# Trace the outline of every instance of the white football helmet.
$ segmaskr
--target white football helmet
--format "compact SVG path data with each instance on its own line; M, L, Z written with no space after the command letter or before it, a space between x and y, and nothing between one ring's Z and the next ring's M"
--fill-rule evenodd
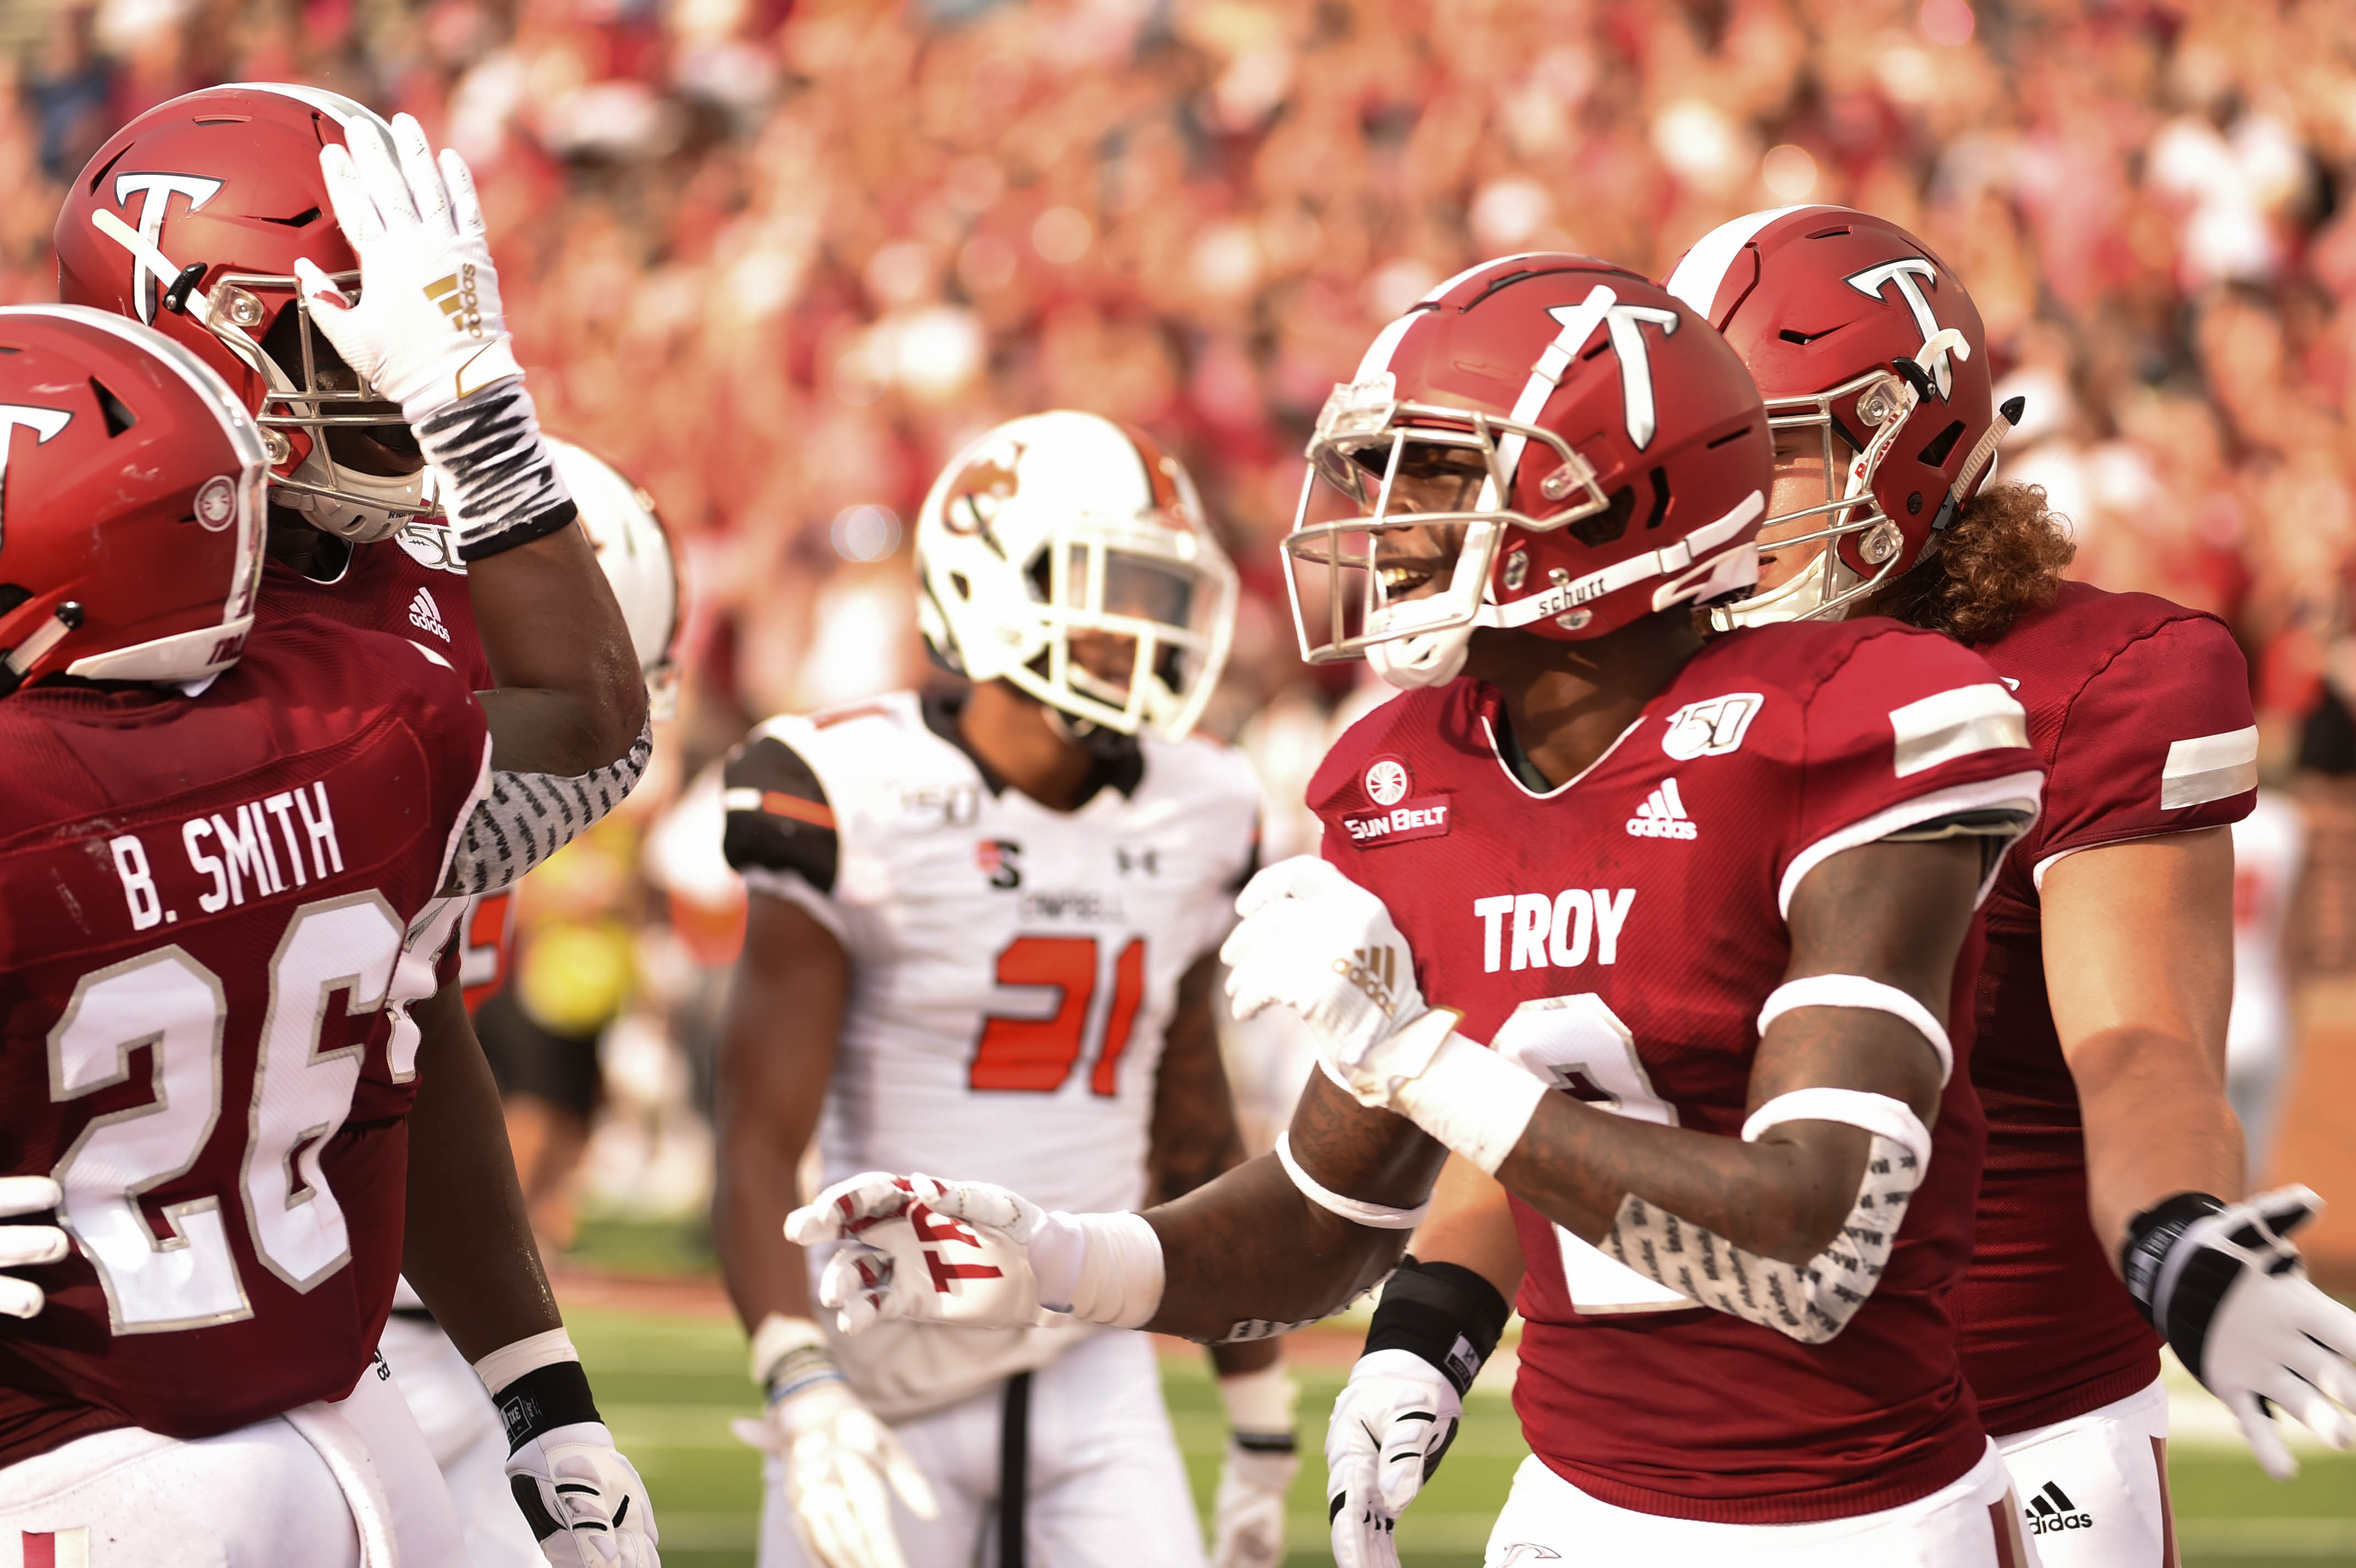
M1070 718L1130 735L1151 724L1170 740L1183 738L1196 722L1224 668L1233 630L1237 587L1234 568L1209 529L1195 487L1182 465L1143 432L1093 414L1055 411L1002 423L969 444L947 466L923 504L916 536L921 577L920 625L939 657L974 681L1004 679Z
M680 674L673 652L680 621L680 572L672 542L648 495L605 461L568 442L549 437L547 443L557 469L578 508L580 520L618 602L647 680L651 717L664 720L675 716Z

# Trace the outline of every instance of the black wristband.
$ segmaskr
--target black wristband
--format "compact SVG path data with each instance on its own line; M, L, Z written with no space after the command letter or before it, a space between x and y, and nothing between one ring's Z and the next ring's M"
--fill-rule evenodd
M1408 1255L1387 1283L1370 1326L1364 1353L1394 1349L1410 1351L1441 1371L1462 1397L1495 1347L1509 1315L1508 1304L1494 1285L1471 1269L1447 1263L1425 1264Z
M2187 1192L2171 1197L2129 1221L2122 1253L2122 1273L2132 1298L2196 1380L2204 1379L2205 1344L2209 1327L2229 1287L2245 1268L2242 1259L2228 1252L2205 1248L2185 1261L2163 1294L2161 1281L2167 1259L2194 1223L2228 1207L2221 1200L2207 1193Z
M1274 1433L1246 1433L1238 1431L1231 1433L1232 1440L1238 1448L1248 1452L1290 1454L1297 1453L1297 1435L1294 1432Z
M578 515L576 503L568 498L537 516L512 523L474 543L458 547L457 552L463 563L472 564L552 534L573 523Z
M520 1375L495 1397L512 1453L548 1430L584 1422L601 1422L583 1365L575 1360L549 1364Z

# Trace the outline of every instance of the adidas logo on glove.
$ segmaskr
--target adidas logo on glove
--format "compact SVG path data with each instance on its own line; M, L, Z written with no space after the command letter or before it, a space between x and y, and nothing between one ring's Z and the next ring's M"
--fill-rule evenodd
M1396 1017L1397 950L1387 945L1377 949L1361 948L1333 961L1333 971L1346 979L1366 996L1386 1017Z

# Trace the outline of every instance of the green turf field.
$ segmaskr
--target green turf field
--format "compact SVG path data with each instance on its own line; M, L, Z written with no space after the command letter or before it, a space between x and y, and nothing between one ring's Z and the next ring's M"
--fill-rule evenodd
M727 1419L753 1410L752 1392L744 1376L742 1335L732 1323L574 1307L566 1314L617 1439L646 1477L658 1508L666 1568L744 1568L752 1563L758 1490L756 1456L729 1435ZM2247 1456L2222 1446L2188 1447L2179 1441L2173 1472L2177 1514L2187 1568L2313 1568L2325 1563L2356 1564L2356 1457L2308 1452L2299 1481L2276 1486ZM1524 1447L1505 1400L1476 1389L1466 1426L1429 1491L1398 1528L1402 1561L1411 1568L1472 1568ZM1186 1355L1165 1360L1165 1384L1201 1506L1207 1508L1225 1432L1200 1356ZM1324 1542L1322 1464L1306 1458L1292 1498L1290 1568L1331 1562ZM1339 1368L1311 1367L1302 1371L1304 1427L1315 1431L1344 1375Z

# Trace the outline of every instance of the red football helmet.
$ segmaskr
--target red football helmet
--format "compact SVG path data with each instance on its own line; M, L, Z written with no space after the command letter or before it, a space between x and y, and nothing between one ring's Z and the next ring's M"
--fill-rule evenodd
M1730 625L1837 614L1914 563L1928 539L1945 528L1993 473L1995 449L2008 423L1996 418L1982 318L1958 280L1918 239L1889 221L1843 207L1806 206L1755 213L1720 226L1693 246L1666 282L1666 290L1718 326L1749 367L1776 431L1803 431L1822 443L1826 502L1769 519L1823 518L1817 530L1778 541L1776 549L1823 539L1829 546L1790 581L1719 612ZM1844 464L1835 437L1849 449Z
M1315 664L1365 654L1393 684L1414 687L1453 678L1474 626L1523 628L1554 639L1590 639L1675 604L1716 599L1756 582L1756 533L1772 476L1771 443L1758 393L1724 340L1656 284L1613 264L1574 254L1526 254L1481 264L1443 283L1376 336L1352 382L1336 388L1319 416L1294 530L1285 540L1290 585L1303 656ZM1375 558L1381 536L1431 527L1462 528L1464 541L1437 592L1396 598ZM1347 498L1351 516L1315 519L1331 497L1322 485Z
M191 352L158 333L107 313L71 306L0 307L0 694L52 673L94 679L185 682L201 679L235 664L250 628L263 557L266 459L261 432L229 387Z
M186 94L141 114L107 141L71 184L55 231L61 299L127 315L166 332L221 374L258 420L271 459L273 499L321 529L360 543L388 536L412 517L433 513L422 457L397 475L365 472L328 450L329 427L359 427L407 460L417 453L397 410L374 400L314 328L292 272L294 258L306 256L356 297L359 264L335 219L317 159L321 146L374 133L390 144L390 126L361 104L324 90L279 84L234 84Z

